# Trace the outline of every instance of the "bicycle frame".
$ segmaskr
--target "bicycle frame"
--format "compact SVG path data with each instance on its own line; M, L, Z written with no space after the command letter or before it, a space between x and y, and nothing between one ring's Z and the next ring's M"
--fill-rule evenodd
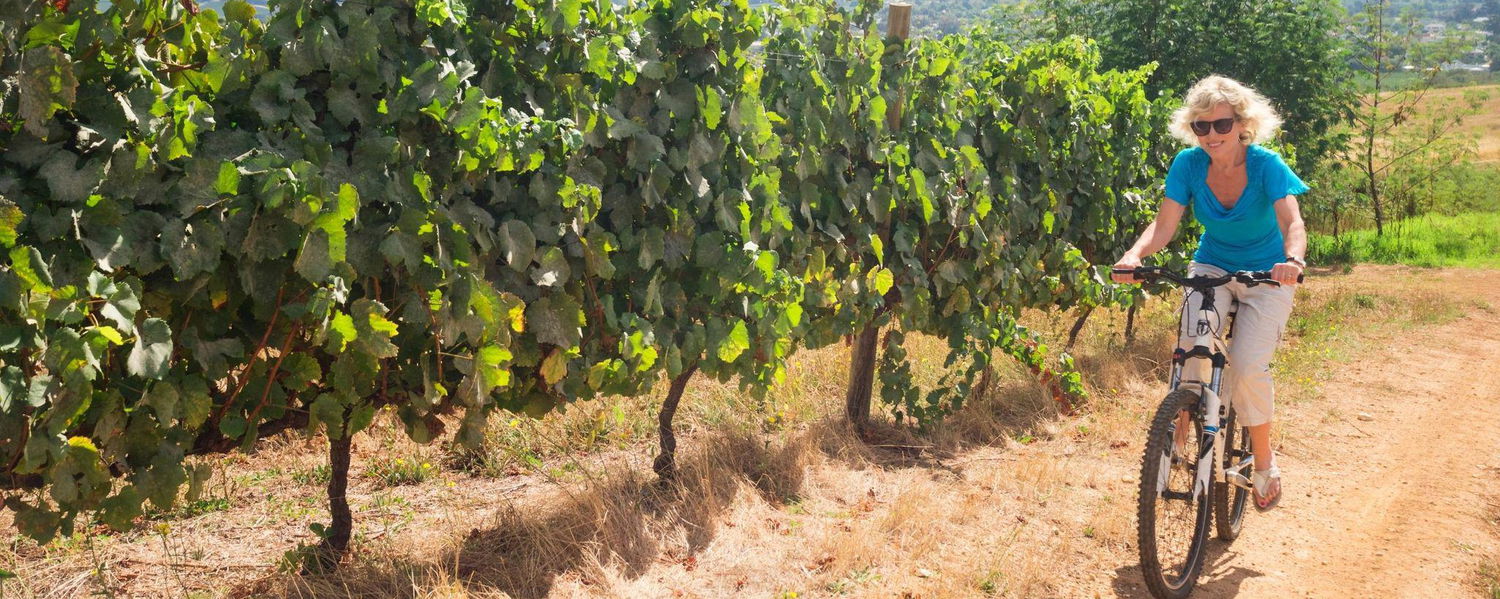
M1228 415L1219 395L1224 367L1228 366L1226 340L1218 334L1224 329L1224 318L1228 318L1231 326L1238 307L1238 302L1232 303L1229 314L1220 316L1214 304L1216 287L1189 287L1180 316L1180 332L1191 322L1195 326L1191 331L1192 347L1186 350L1177 347L1173 355L1170 388L1175 390L1185 383L1198 385L1200 414L1203 430L1192 497L1197 499L1212 482L1227 482L1225 470L1213 467L1221 462L1225 449L1223 441L1224 436L1220 424ZM1209 359L1211 376L1208 384L1196 380L1182 381L1182 373L1189 359ZM1190 310L1194 299L1193 292L1201 296L1201 303L1197 310Z
M1223 460L1226 450L1221 422L1228 416L1219 394L1223 371L1228 365L1226 338L1232 336L1233 320L1238 308L1238 302L1232 302L1228 315L1220 315L1215 306L1214 298L1217 288L1232 281L1237 281L1250 286L1261 284L1279 284L1272 280L1270 271L1241 271L1219 276L1181 277L1161 267L1138 267L1133 269L1114 269L1113 274L1128 274L1139 280L1161 278L1169 280L1189 290L1185 297L1179 325L1183 331L1189 322L1196 325L1189 336L1193 346L1188 349L1177 348L1174 352L1169 388L1174 391L1184 384L1196 384L1199 389L1199 407L1203 430L1192 496L1194 500L1207 490L1210 483L1219 482L1247 489L1251 488L1249 478L1240 472L1254 461L1247 457L1231 467L1215 468ZM1181 379L1185 364L1191 359L1207 359L1211 366L1209 382ZM1202 299L1197 311L1189 311L1196 291ZM1229 319L1228 337L1219 334L1224 328L1224 317ZM1164 491L1166 484L1165 480L1158 482L1158 494ZM1175 437L1175 422L1170 430ZM1299 274L1298 283L1304 279Z

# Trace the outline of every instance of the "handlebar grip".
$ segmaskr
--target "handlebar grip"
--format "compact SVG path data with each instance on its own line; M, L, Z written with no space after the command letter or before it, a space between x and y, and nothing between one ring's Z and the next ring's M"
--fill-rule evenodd
M1262 282L1272 283L1276 282L1272 278L1272 271L1257 271L1259 272L1241 273L1244 274L1248 274L1252 279L1256 279ZM1305 274L1299 274L1297 281L1298 284L1304 283Z

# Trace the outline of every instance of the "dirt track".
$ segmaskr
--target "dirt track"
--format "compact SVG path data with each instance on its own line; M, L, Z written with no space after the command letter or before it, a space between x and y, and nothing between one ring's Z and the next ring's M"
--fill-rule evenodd
M1500 505L1500 386L1500 272L1451 271L1440 273L1458 293L1475 295L1463 318L1445 325L1383 334L1364 360L1333 376L1323 388L1323 397L1293 416L1329 422L1314 436L1287 440L1280 453L1287 495L1278 510L1265 514L1249 513L1244 534L1230 546L1215 540L1196 597L1479 597L1472 580L1482 555L1495 555L1500 543L1493 532ZM1138 567L1122 563L1113 591L1121 597L1146 597Z

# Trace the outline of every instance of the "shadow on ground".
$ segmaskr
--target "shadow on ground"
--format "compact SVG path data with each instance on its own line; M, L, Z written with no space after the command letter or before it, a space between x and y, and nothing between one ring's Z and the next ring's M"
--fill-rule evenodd
M1216 539L1211 541L1205 559L1204 572L1199 578L1192 596L1199 598L1231 598L1239 596L1241 587L1247 579L1262 577L1265 573L1231 564L1238 552L1232 551L1232 546ZM1112 584L1116 597L1123 599L1153 599L1144 581L1139 563L1117 569Z
M601 580L606 563L628 577L638 577L659 560L687 560L712 542L735 495L748 487L773 506L796 500L802 490L808 457L812 454L806 433L776 444L747 434L717 434L694 442L700 449L679 458L679 476L672 482L663 482L648 470L617 469L598 474L581 486L497 505L495 515L469 532L457 549L432 559L425 555L353 560L331 575L305 577L279 576L244 590L247 594L292 597L355 597L416 598L435 588L461 588L469 594L504 593L517 599L538 599L548 595L560 575L575 574L586 580Z
M772 437L745 432L712 431L695 437L678 459L680 474L673 482L662 482L648 469L622 467L591 475L588 483L498 502L493 513L444 554L371 556L350 560L335 574L307 577L277 574L238 594L262 596L417 598L442 588L476 596L504 594L517 599L546 598L563 576L604 584L613 572L631 579L643 575L655 562L691 560L716 537L737 494L748 488L774 506L796 501L802 493L807 466L820 456L855 469L925 468L946 476L962 477L952 458L974 448L1005 446L1024 434L1045 438L1044 423L1058 418L1058 409L1041 385L1018 367L1012 373L1003 370L955 415L925 431L893 424L879 412L862 436L840 419L820 420L795 433ZM1098 353L1080 352L1078 363L1088 379L1139 376L1160 366L1144 357L1168 343L1154 338L1127 348L1108 347ZM1122 570L1119 580L1136 582L1136 589L1117 583L1123 597L1146 597L1138 571Z
M892 423L880 412L882 404L877 403L872 424L863 435L856 435L844 425L824 423L825 433L816 437L817 447L828 457L852 468L923 468L959 475L951 459L973 449L1005 446L1015 439L1047 440L1046 424L1059 418L1059 407L1051 398L1049 392L1022 366L1002 357L988 382L979 382L961 410L924 430ZM1154 327L1140 332L1132 344L1123 347L1117 340L1081 347L1073 353L1078 370L1096 390L1123 387L1126 381L1145 379L1166 382L1174 339L1172 327ZM1088 403L1074 407L1087 412Z

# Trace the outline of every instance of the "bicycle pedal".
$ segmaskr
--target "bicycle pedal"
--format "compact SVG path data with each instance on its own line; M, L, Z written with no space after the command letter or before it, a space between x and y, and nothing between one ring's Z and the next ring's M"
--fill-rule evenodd
M1235 471L1227 471L1225 475L1226 482L1230 485L1252 491L1253 487L1251 480L1247 477Z
M1253 456L1246 456L1228 470L1231 472L1240 473L1247 472L1252 467L1254 460Z

